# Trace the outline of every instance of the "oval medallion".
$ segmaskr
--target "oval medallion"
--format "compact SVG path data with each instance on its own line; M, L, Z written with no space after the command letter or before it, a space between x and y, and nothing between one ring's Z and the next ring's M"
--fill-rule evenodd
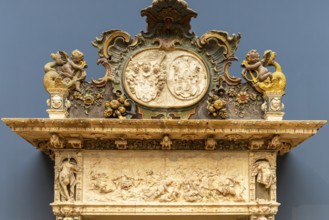
M130 98L141 105L153 108L179 108L191 106L197 103L207 92L209 85L210 77L206 66L200 57L191 51L177 49L172 51L165 51L157 49L148 49L135 54L127 63L122 74L124 88Z

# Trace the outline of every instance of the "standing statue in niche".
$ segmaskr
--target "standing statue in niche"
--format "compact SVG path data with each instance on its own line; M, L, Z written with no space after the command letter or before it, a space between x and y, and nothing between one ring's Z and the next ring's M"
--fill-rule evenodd
M253 172L253 176L256 176L257 178L257 182L264 185L266 189L269 189L272 185L276 183L276 176L270 165L268 161L259 161L255 164Z
M75 161L70 158L67 158L69 159L63 161L59 169L57 174L56 179L58 182L60 187L60 191L61 201L74 201L75 197L76 180L76 176L79 170Z

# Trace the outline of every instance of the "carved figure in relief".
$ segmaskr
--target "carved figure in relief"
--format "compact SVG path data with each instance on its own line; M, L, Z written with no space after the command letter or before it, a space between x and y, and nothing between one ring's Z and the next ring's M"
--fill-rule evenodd
M254 88L258 91L262 93L269 92L280 92L284 93L286 85L286 80L285 76L282 72L281 67L275 60L276 56L276 53L270 50L265 51L262 60L260 60L260 55L256 50L252 50L247 53L246 58L242 63L243 70L242 71L242 76L248 81L253 83ZM276 71L272 74L265 66L274 66Z
M63 88L71 89L75 90L80 91L80 86L81 82L85 79L86 75L84 69L88 67L85 61L84 62L84 57L83 53L78 50L74 50L71 54L72 62L69 58L66 52L62 51L58 51L57 53L52 53L51 56L54 61L46 64L44 68L45 75L44 78L44 85L46 89Z
M103 194L109 193L115 191L117 187L115 185L112 181L108 181L109 177L105 174L107 173L96 173L92 172L90 174L92 182L91 184L91 188Z
M166 134L163 138L163 139L160 143L162 147L163 148L161 149L170 150L172 146L172 142L169 136L167 135Z
M138 200L164 202L178 202L180 201L193 203L194 202L211 202L231 200L239 202L246 201L243 197L245 189L240 178L235 176L223 176L217 171L209 171L204 169L200 169L191 171L187 169L177 168L170 168L164 173L156 173L152 170L141 171L137 170L138 177L133 177L127 174L110 177L104 173L98 173L92 170L91 177L91 189L103 195L102 199L115 200L134 201ZM107 197L103 194L108 194L108 197Z
M213 138L207 138L207 140L205 142L205 149L208 150L215 150L217 145L217 141Z
M55 109L57 109L61 108L63 104L63 100L61 96L56 94L57 95L55 95L51 98L51 103L48 103L50 100L47 100L47 102L48 106L50 106Z
M59 148L63 148L64 147L64 143L57 134L52 134L50 138L50 143L51 147L59 149Z
M244 201L243 197L243 193L245 189L245 188L241 186L241 182L239 180L232 178L226 178L224 182L221 185L219 189L219 190L223 196L231 196L235 198L235 201Z
M63 77L61 77L58 71L63 67L63 65L67 63L67 58L68 56L66 52L62 51L58 51L57 53L52 53L51 56L53 60L53 62L51 62L47 63L44 67L45 76L44 77L44 85L46 89L59 88L66 88L66 87L63 83Z
M76 176L79 171L78 167L76 163L73 159L69 158L65 160L64 160L59 168L57 177L56 178L60 186L60 189L61 201L73 201L75 198L76 178Z
M284 109L284 105L281 100L282 99L278 97L274 97L270 102L270 107L271 111L282 111Z
M272 185L276 183L276 176L274 172L271 168L270 163L267 161L260 161L256 162L253 173L253 176L257 176L256 177L257 182L262 184L264 185L266 189L269 189Z
M84 54L78 50L74 50L73 52L72 50L71 57L72 61L67 58L67 62L63 67L63 68L59 70L60 75L64 77L64 79L68 80L68 81L67 85L78 91L80 91L80 85L82 81L86 78L86 73L84 69L87 68L87 64L84 60Z

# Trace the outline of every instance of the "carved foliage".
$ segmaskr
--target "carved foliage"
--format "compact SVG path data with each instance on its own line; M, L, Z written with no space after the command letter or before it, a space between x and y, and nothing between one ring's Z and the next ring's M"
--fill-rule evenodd
M216 118L227 119L227 118L234 119L243 119L256 118L260 119L262 115L261 106L264 103L262 95L258 93L249 85L245 83L233 86L228 84L223 77L220 77L218 85L214 89L209 95L207 108L208 114L210 114L212 118Z

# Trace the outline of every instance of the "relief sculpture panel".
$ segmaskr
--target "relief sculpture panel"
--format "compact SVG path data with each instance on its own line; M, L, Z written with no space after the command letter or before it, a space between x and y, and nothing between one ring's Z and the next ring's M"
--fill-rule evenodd
M139 104L150 107L173 108L187 107L196 103L206 94L210 79L210 77L206 66L200 57L190 51L182 50L167 51L156 49L149 49L136 54L132 58L127 64L123 74L123 82L125 89L130 97Z
M132 152L122 151L112 151L100 153L96 151L90 151L85 154L84 193L83 197L86 202L127 203L137 203L141 204L150 203L185 203L189 204L194 203L213 203L248 202L248 164L247 153L211 152L189 152L177 151L173 152L155 151L136 151Z

